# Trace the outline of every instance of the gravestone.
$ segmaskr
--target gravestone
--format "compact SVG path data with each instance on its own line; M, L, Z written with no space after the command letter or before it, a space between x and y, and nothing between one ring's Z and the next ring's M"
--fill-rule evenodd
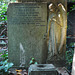
M68 25L67 23L68 27L67 34L69 37L67 39L67 44L69 44L73 42L75 42L75 9L71 11L68 16Z
M75 36L75 9L71 11L68 16L68 25L71 26L69 31L67 32L69 32L68 35L70 35ZM71 33L70 31L71 29Z
M47 17L47 4L45 3L11 3L10 5L9 3L8 10L8 39L9 37L8 42L8 55L9 61L14 63L14 66L22 67L24 66L28 67L29 63L29 61L32 59L30 58L35 58L38 63L45 63L46 61L46 57L47 53L46 55L47 51L46 42L44 35L46 33Z
M64 5L67 4L67 0L17 0L15 1L22 2L43 2L52 3L50 2L57 3L63 3Z
M32 65L31 65L28 70L28 75L59 75L55 67L53 66L55 65L49 64L42 64L34 65L36 64Z

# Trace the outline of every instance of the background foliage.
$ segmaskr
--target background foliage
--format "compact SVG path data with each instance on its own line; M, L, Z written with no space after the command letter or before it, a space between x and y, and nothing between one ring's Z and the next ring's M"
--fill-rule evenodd
M7 71L8 73L9 67L10 69L13 65L13 63L9 63L8 60L8 50L6 48L4 51L3 47L7 48L7 46L5 46L6 44L4 40L0 40L0 74L2 71L2 74L1 75L3 74L4 75L6 75ZM0 38L6 38L7 36L7 9L8 5L6 1L1 0L0 3ZM5 73L6 74L4 74L4 73Z

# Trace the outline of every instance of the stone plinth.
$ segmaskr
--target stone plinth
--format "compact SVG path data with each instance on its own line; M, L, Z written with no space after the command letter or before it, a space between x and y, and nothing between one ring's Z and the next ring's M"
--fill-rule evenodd
M51 64L41 64L35 65L36 64L30 66L28 71L28 75L58 75L58 73L54 66Z

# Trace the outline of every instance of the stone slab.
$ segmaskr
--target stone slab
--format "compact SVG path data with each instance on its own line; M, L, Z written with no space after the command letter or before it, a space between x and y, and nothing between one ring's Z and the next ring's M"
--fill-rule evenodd
M23 2L46 2L50 3L51 2L66 2L68 0L64 1L66 0L18 0L16 1Z
M9 62L13 62L14 64L14 66L22 67L23 66L28 66L29 64L29 60L30 62L31 58L35 58L36 61L38 61L38 63L45 63L46 59L47 52L46 41L44 38L44 34L46 33L47 17L47 4L45 3L11 3L10 5L9 3L8 10L8 17L7 15L8 19L8 50L9 48L8 53Z
M71 11L68 16L68 25L69 27L70 25L69 30L68 33L69 31L68 35L70 35L75 36L75 9Z
M32 65L31 65L28 70L28 75L59 75L55 67L53 66L55 65L49 64L40 64L34 65L36 64Z
M75 42L75 10L72 10L69 14L67 18L67 23L68 27L67 34L68 35L67 39L67 43L68 45L73 42Z

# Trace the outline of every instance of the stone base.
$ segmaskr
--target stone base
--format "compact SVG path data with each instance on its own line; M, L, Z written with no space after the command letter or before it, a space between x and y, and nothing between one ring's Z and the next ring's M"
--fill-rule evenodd
M30 66L28 71L28 75L59 75L57 71L53 65L51 64L41 64L35 65L36 64Z

